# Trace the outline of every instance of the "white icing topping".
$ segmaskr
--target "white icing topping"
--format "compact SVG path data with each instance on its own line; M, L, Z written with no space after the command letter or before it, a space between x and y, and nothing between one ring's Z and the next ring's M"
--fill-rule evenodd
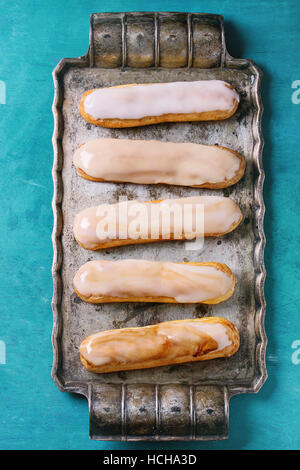
M93 91L84 98L84 111L91 116L94 120L101 119L138 119L148 116L160 116L166 114L187 114L221 110L221 111L232 110L239 99L237 92L229 87L226 82L218 80L202 80L204 81L178 82L149 84L145 84L121 87L113 87L97 89Z
M74 155L74 165L82 170L89 176L107 181L126 182L149 184L156 184L161 183L186 186L201 185L205 183L223 183L235 177L240 168L241 162L239 157L229 150L216 146L212 146L190 143L181 143L119 139L102 138L89 141L77 149Z
M129 201L109 205L107 204L85 209L76 215L74 223L74 236L86 249L95 249L101 241L108 241L120 239L135 239L139 238L149 240L162 238L169 239L173 236L177 239L187 238L191 239L208 234L212 235L225 233L243 217L237 204L230 198L219 196L194 196L185 198L164 200L158 203Z
M78 293L85 297L104 297L127 298L170 297L181 303L191 303L204 302L222 297L230 291L233 285L233 280L229 273L223 271L214 266L185 264L169 262L159 262L144 260L133 260L107 261L103 260L91 261L83 265L77 272L74 278L74 287Z

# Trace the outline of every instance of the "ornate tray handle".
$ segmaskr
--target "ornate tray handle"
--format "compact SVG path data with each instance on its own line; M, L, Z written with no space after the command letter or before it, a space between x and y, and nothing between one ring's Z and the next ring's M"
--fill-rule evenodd
M90 438L100 440L195 440L226 439L228 430L228 395L226 387L220 387L212 385L195 386L191 385L173 384L156 385L148 384L121 385L117 384L91 384L89 398L90 420Z
M150 67L176 68L182 67L215 68L223 65L225 52L223 18L218 15L211 15L176 13L169 14L159 13L114 13L91 15L89 57L91 66L106 68L127 67L143 68Z

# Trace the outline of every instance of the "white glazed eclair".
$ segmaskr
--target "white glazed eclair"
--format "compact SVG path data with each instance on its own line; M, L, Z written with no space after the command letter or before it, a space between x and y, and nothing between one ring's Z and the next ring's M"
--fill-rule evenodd
M239 334L233 323L226 319L217 317L207 317L200 319L191 319L171 321L144 327L118 329L99 332L88 337L80 344L80 356L82 364L91 372L100 373L137 369L141 369L188 362L199 361L232 356L238 350L240 342Z
M75 152L73 161L79 175L86 179L94 181L129 182L140 184L160 184L177 185L217 189L231 186L241 179L245 171L245 159L238 153L230 149L215 145L204 145L192 143L184 143L164 142L152 140L147 141L122 139L101 138L92 140L80 146Z
M215 304L227 300L233 293L236 282L235 276L226 264L211 262L201 263L197 262L187 263L181 263L127 259L114 261L100 260L90 261L81 266L75 275L73 282L74 290L81 299L90 303L127 302L150 302L173 303L196 303Z
M83 94L80 105L80 111L83 118L89 122L99 126L115 128L132 127L166 122L220 120L229 118L237 109L239 102L239 95L231 85L221 80L204 80L200 81L141 84L130 84L89 90Z
M239 207L231 198L219 196L194 196L185 198L143 202L133 201L126 201L113 204L104 204L86 209L77 214L74 221L74 237L84 249L95 250L124 245L171 240L189 240L204 236L221 236L234 230L240 223L243 217Z

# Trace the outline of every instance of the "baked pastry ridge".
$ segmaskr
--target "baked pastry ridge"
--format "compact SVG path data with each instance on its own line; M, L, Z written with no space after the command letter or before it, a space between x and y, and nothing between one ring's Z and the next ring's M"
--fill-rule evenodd
M221 80L203 80L201 81L140 84L130 84L89 90L83 94L80 105L80 111L83 118L89 122L99 126L116 128L140 126L165 122L188 121L215 120L227 119L235 112L239 103L239 95L231 85Z
M140 184L162 184L201 187L211 189L221 189L235 184L244 175L245 167L245 159L235 151L218 145L206 145L191 143L165 142L153 140L138 140L103 138L91 140L81 145L74 153L73 161L79 175L86 179L97 181L128 182Z
M181 263L141 260L125 259L115 261L99 260L86 262L76 273L73 282L74 290L81 299L87 302L94 303L123 302L151 302L174 303L200 303L215 304L227 300L233 293L236 281L235 277L227 265L220 263L211 262L201 263Z
M80 356L82 364L90 371L100 373L134 369L140 369L187 362L200 361L231 356L238 350L240 342L239 334L233 323L224 318L216 317L207 317L200 319L191 319L170 321L144 327L118 329L99 332L88 337L80 344Z
M74 237L83 248L93 250L138 243L146 243L164 240L190 240L205 236L220 236L232 231L239 225L243 218L242 212L237 204L231 198L220 196L193 196L184 198L142 202L136 201L124 201L113 204L105 204L85 209L76 215L74 221Z

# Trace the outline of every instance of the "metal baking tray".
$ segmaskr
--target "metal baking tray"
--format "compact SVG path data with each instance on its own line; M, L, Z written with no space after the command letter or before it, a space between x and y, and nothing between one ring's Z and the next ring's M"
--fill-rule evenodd
M90 438L102 440L198 440L225 439L228 434L229 400L233 395L259 391L267 376L265 361L266 337L264 329L265 302L263 288L265 279L263 218L264 214L261 118L262 108L260 93L261 70L250 60L231 58L226 49L222 16L193 13L144 13L105 13L91 15L89 50L83 57L61 60L53 72L55 91L53 110L55 123L53 136L54 156L53 174L54 188L53 208L54 216L53 245L54 251L53 272L54 286L53 305L54 323L52 339L54 353L52 377L60 390L84 395L88 399L90 418ZM198 194L223 194L231 197L240 205L245 217L241 227L221 238L206 239L202 251L186 250L186 244L180 241L120 247L98 252L86 251L77 244L72 235L73 216L83 208L105 202L113 203L122 198L145 200L186 196ZM80 144L95 137L154 139L228 146L245 156L247 163L245 178L230 188L215 191L181 187L88 182L78 176L72 164L73 153ZM112 259L139 258L153 260L226 262L235 274L238 282L233 296L226 302L213 306L197 304L187 305L122 303L93 305L81 301L74 292L72 282L74 274L83 263L98 258ZM238 353L231 358L169 366L153 369L104 374L94 374L87 371L79 360L79 345L85 337L100 330L133 326L142 326L168 320L202 317L211 315L224 316L231 320L240 331L241 345ZM240 94L241 102L235 115L226 121L212 122L170 123L128 129L107 129L94 126L84 121L78 112L81 94L89 89L120 84L200 80L202 79L222 79L232 84Z

